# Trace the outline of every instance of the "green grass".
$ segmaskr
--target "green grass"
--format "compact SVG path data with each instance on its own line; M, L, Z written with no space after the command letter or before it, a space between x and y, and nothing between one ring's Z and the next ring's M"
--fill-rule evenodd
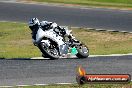
M129 34L125 33L127 34L116 32L102 32L92 31L85 29L81 30L77 29L76 31L74 28L73 33L76 37L78 39L82 41L88 46L90 50L90 54L99 54L103 55L104 53L104 55L109 54L121 54L132 53L132 34Z
M57 3L72 4L82 5L91 6L102 6L117 7L132 7L132 0L25 0L27 1L31 1L44 2L53 3Z
M29 29L27 24L19 23L4 22L0 22L0 58L25 58L36 57L41 56L41 53L37 47L36 47L32 44L31 33L30 29ZM121 54L132 53L132 34L127 33L109 32L102 32L92 31L84 29L73 29L73 33L76 37L78 39L82 41L89 47L90 51L90 55L93 54L99 54L103 55L108 54Z
M38 56L40 54L38 49L37 48L33 46L31 38L31 34L29 33L31 33L26 24L18 23L2 22L0 22L0 58L14 58L12 57L16 58L31 57Z
M18 87L19 88L131 88L132 86L131 82L130 84L87 84L80 86L78 84L64 85L56 85L42 86L34 86L22 87ZM17 87L16 87L16 88L17 88Z

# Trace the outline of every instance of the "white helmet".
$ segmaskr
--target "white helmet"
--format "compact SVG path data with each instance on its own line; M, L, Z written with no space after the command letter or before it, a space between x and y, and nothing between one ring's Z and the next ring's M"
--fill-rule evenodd
M29 25L29 26L40 25L38 18L32 18L31 20L30 18Z

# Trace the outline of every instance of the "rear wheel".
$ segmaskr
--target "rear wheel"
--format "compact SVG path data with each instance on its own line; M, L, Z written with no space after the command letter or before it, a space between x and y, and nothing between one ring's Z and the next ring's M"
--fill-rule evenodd
M52 60L60 58L59 57L59 52L56 46L54 44L56 43L49 45L51 46L48 46L43 42L38 45L38 46L41 51L42 52L44 57L49 58Z
M89 50L87 46L85 45L81 45L77 47L78 54L77 52L76 56L79 58L87 58L89 55Z

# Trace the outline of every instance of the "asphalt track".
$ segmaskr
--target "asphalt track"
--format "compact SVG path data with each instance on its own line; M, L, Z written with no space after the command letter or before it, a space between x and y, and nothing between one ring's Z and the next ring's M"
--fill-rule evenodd
M100 57L90 57L86 59L70 59L48 60L31 60L28 58L22 59L24 58L14 59L10 60L0 59L0 86L6 86L25 85L42 84L63 83L75 83L76 70L77 66L81 65L85 68L87 73L92 74L100 73L103 74L111 73L116 74L121 73L128 74L132 75L132 56L128 55L129 56L122 56ZM62 25L89 27L108 29L124 31L131 31L132 16L132 12L130 11L113 10L103 9L94 9L96 8L83 9L67 7L54 6L42 5L24 4L8 3L4 3L0 2L0 20L7 21L16 21L27 22L29 18L34 17L39 17L40 19L44 18L47 20L54 21Z
M98 8L86 8L70 7L57 6L49 5L41 5L31 4L13 3L6 3L0 2L0 20L9 21L15 21L28 22L29 19L33 17L37 17L42 20L46 20L56 22L61 25L71 26L84 27L96 28L100 29L113 30L123 31L127 31L131 32L132 30L132 11L124 10L117 10Z
M76 71L78 66L80 65L86 69L86 72L89 74L97 74L95 73L102 74L111 74L109 73L118 74L131 74L132 76L132 56L128 56L130 55L126 56L120 56L102 57L90 57L86 59L67 59L49 60L29 60L28 58L26 59L16 59L10 60L0 59L0 86L7 86L24 85L43 84L64 83L75 83L76 81Z

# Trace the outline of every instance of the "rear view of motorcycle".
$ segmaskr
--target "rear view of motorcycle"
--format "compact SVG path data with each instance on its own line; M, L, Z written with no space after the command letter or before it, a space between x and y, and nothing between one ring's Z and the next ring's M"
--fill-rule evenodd
M77 40L78 41L74 41L71 39L66 38L65 40L66 36L61 36L57 33L53 30L55 30L54 28L47 30L45 30L41 28L40 27L37 31L36 36L36 45L40 50L42 53L42 55L43 57L52 59L52 60L64 57L65 57L66 59L69 54L72 55L73 55L79 58L87 58L89 55L89 51L88 47L84 44ZM67 29L65 29L67 33L68 32L70 33L71 31Z

